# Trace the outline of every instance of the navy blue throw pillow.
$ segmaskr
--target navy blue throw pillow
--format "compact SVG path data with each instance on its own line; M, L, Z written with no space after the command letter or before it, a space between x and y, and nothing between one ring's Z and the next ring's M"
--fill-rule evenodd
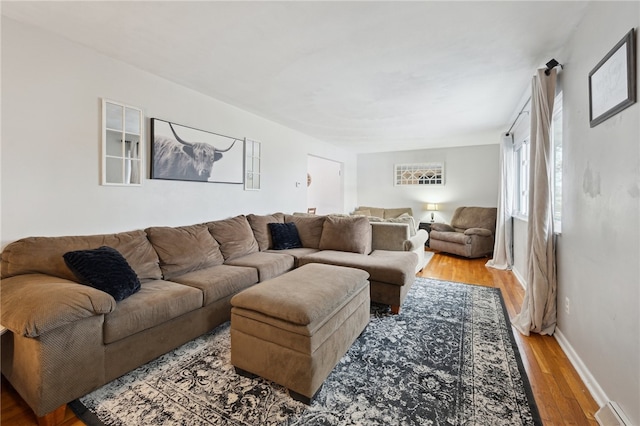
M296 248L301 248L302 244L296 227L294 222L289 222L287 223L270 223L268 224L271 234L273 242L273 249L280 250Z
M141 284L135 272L130 266L125 259L116 249L107 246L103 246L96 249L73 251L65 253L63 257L66 264L76 277L82 284L90 286L108 293L117 301L120 301L140 290Z

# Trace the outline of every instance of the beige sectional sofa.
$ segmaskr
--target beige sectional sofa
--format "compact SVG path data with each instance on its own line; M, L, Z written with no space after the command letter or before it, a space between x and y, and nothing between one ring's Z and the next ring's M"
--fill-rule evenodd
M242 290L308 263L324 263L364 269L370 276L371 301L389 304L396 313L414 280L418 255L412 251L405 224L370 223L363 217L277 215L247 215L183 227L158 227L107 235L56 237L29 237L9 244L2 253L1 272L1 324L9 330L2 337L1 366L3 374L38 416L54 424L67 403L82 396L129 371L207 332L230 319L230 299ZM63 255L69 251L93 249L101 246L113 247L122 255L141 283L140 290L118 302L108 293L82 284L65 263ZM274 250L268 223L294 223L303 246L284 250ZM380 249L379 241L391 241L398 247L397 251Z

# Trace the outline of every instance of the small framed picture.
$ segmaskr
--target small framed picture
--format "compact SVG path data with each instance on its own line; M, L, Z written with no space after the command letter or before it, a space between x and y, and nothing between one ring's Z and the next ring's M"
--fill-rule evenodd
M636 102L636 63L635 30L631 29L607 54L595 67L589 74L589 93L590 127L594 127L628 107Z

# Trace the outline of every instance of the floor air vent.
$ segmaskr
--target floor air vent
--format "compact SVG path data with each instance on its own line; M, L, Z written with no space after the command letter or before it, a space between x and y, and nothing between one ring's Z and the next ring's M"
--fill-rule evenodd
M598 422L600 426L632 426L628 418L624 414L617 403L613 402L609 402L604 406L602 407L596 412L595 417Z

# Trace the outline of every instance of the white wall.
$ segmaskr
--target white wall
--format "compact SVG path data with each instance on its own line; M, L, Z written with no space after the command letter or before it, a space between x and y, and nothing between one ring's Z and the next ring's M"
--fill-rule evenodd
M637 30L640 23L640 2L592 2L585 17L557 59L565 65L560 77L564 95L563 154L563 207L562 234L558 239L558 328L593 377L592 390L597 401L601 404L607 399L617 401L634 426L640 424L640 238L640 107L637 103L594 128L589 127L588 73L633 26ZM570 298L570 315L564 312L564 298ZM637 63L640 70L640 54Z
M153 225L181 225L228 217L237 214L306 211L306 189L307 155L312 154L344 163L345 205L355 205L356 156L345 151L105 56L54 35L2 17L2 91L1 246L24 236L106 233L142 228ZM248 137L262 142L262 191L244 191L241 185L170 181L144 179L142 187L109 187L99 185L101 129L100 101L103 97L142 108L145 114L147 146L149 117L156 117L193 127L240 138Z
M362 154L358 155L357 190L359 205L390 208L401 207L412 207L415 218L430 221L430 213L421 209L424 202L438 203L441 210L435 213L436 222L449 222L456 207L467 206L496 207L497 203L499 172L499 134L497 134L495 144L466 147ZM445 185L432 187L394 186L394 164L423 163L426 162L445 162ZM352 210L357 206L345 206Z

